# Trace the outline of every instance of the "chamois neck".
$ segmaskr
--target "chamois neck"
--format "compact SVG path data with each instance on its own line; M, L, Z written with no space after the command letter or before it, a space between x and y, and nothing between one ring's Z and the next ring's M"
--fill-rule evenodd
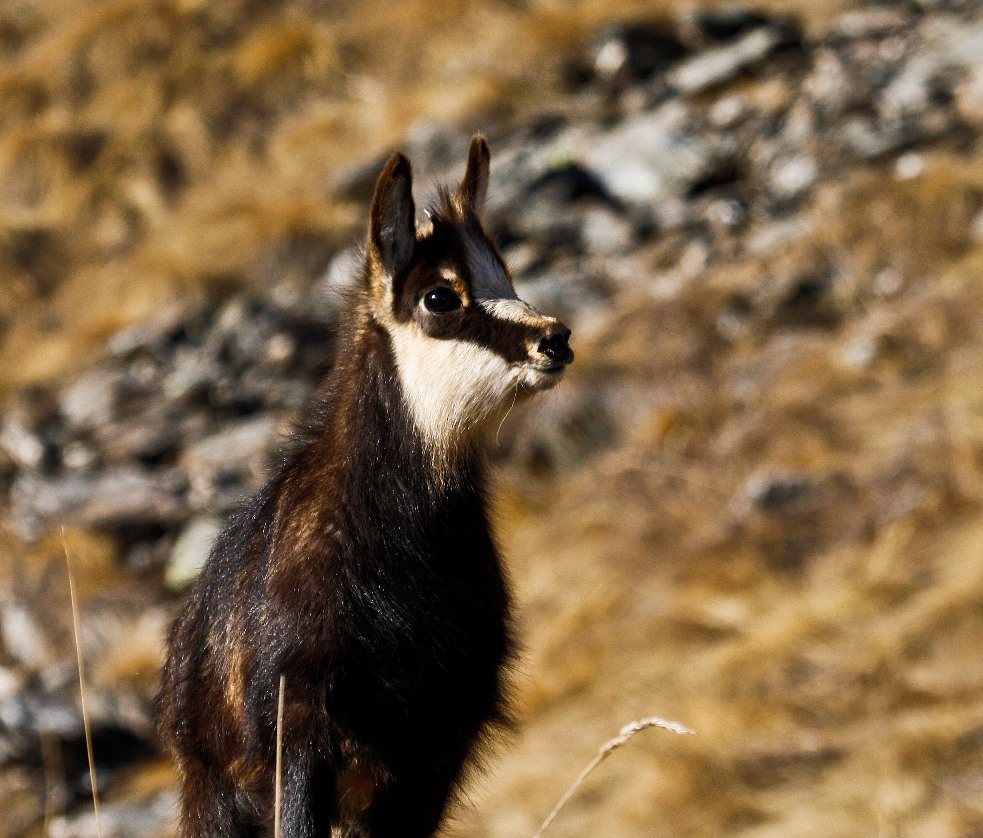
M390 337L366 310L361 309L339 353L339 359L329 382L329 402L321 441L330 443L336 455L335 462L343 463L350 477L366 485L377 479L407 480L407 489L438 497L448 492L479 491L483 480L487 441L483 433L463 435L451 445L435 446L431 435L417 425L403 390Z

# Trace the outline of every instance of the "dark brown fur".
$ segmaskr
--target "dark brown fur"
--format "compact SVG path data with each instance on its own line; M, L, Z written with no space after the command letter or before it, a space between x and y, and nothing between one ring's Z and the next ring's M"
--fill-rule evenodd
M487 180L487 147L476 139L453 218L439 219L429 237L416 241L408 163L397 154L381 176L373 206L364 284L346 318L335 367L312 421L274 476L223 531L172 630L159 703L161 731L183 775L182 834L188 838L272 835L277 692L280 675L285 675L282 824L285 838L328 838L332 825L351 836L422 838L438 829L450 796L486 735L506 720L504 677L512 652L509 594L490 531L485 502L485 471L480 445L464 441L453 459L451 475L439 472L405 405L388 332L379 321L380 270L390 273L395 289L392 318L410 316L400 306L424 281L432 281L433 255L454 250L454 224L475 223Z

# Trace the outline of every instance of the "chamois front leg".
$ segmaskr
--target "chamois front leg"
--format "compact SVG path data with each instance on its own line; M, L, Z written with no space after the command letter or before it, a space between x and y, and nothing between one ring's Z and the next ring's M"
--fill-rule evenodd
M334 772L318 757L312 741L285 744L282 755L283 765L281 795L281 838L330 838L332 823L335 819L336 810L335 803L336 794ZM274 835L271 823L270 836Z
M281 832L282 838L330 838L332 825L337 815L336 769L319 745L315 720L311 711L311 696L306 690L300 695L288 696L285 702L282 730L280 804ZM272 804L275 796L275 770L269 770L269 799ZM274 807L270 806L267 832L273 838ZM272 748L265 750L273 757L268 763L270 769L275 765L275 736Z
M318 724L313 711L319 699L307 679L301 679L295 667L285 666L284 655L274 653L256 673L246 706L253 709L248 716L244 745L251 761L264 766L264 787L257 802L264 813L265 833L272 838L274 829L275 767L280 672L284 673L285 687L282 726L280 802L281 833L283 838L330 838L332 821L335 815L335 768L326 757L319 734Z
M214 770L195 761L183 766L182 799L179 834L183 838L255 838L254 824L246 813L239 806L239 797L233 784Z
M464 759L463 753L459 759L439 760L437 764L416 764L394 772L394 778L378 790L367 813L369 826L368 834L373 838L429 838L437 832L459 776Z

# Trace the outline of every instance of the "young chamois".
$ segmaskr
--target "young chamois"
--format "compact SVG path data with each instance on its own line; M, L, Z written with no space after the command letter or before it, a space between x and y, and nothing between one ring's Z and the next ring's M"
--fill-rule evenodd
M506 719L504 678L512 653L509 593L490 530L485 495L485 452L492 432L516 398L554 386L573 357L566 327L518 299L505 264L481 225L490 168L487 143L476 135L459 189L442 195L424 223L416 225L410 164L400 153L390 158L375 187L362 277L343 322L335 364L312 422L274 476L223 531L171 632L159 703L161 731L182 772L183 792L181 819L184 838L235 838L273 833L278 679L285 677L282 759L282 833L285 838L343 836L422 838L436 832L451 794L489 731Z

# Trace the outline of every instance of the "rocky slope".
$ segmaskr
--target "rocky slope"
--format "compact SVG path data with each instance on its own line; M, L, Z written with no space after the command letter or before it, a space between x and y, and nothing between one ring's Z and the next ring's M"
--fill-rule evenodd
M453 835L528 835L597 744L631 717L660 713L697 728L696 738L634 742L555 826L555 834L682 835L976 834L983 826L983 669L978 662L983 448L983 303L978 282L983 260L983 8L976 2L926 2L867 5L805 33L796 20L737 10L609 26L567 63L568 91L522 117L486 121L493 152L490 224L516 274L520 295L571 324L579 359L569 381L544 403L512 418L501 434L500 521L521 594L529 655L519 679L524 725L453 828ZM166 620L221 520L262 479L267 459L331 362L335 302L354 255L321 240L298 240L281 258L303 267L295 275L175 306L110 338L102 359L67 381L16 392L0 417L0 472L9 573L0 587L0 808L7 812L0 835L93 836L60 528L83 585L83 627L107 836L168 835L174 804L174 778L156 753L149 708ZM458 176L468 132L431 124L414 129L403 145L426 180L438 182ZM370 159L334 173L332 202L364 207L380 162Z

